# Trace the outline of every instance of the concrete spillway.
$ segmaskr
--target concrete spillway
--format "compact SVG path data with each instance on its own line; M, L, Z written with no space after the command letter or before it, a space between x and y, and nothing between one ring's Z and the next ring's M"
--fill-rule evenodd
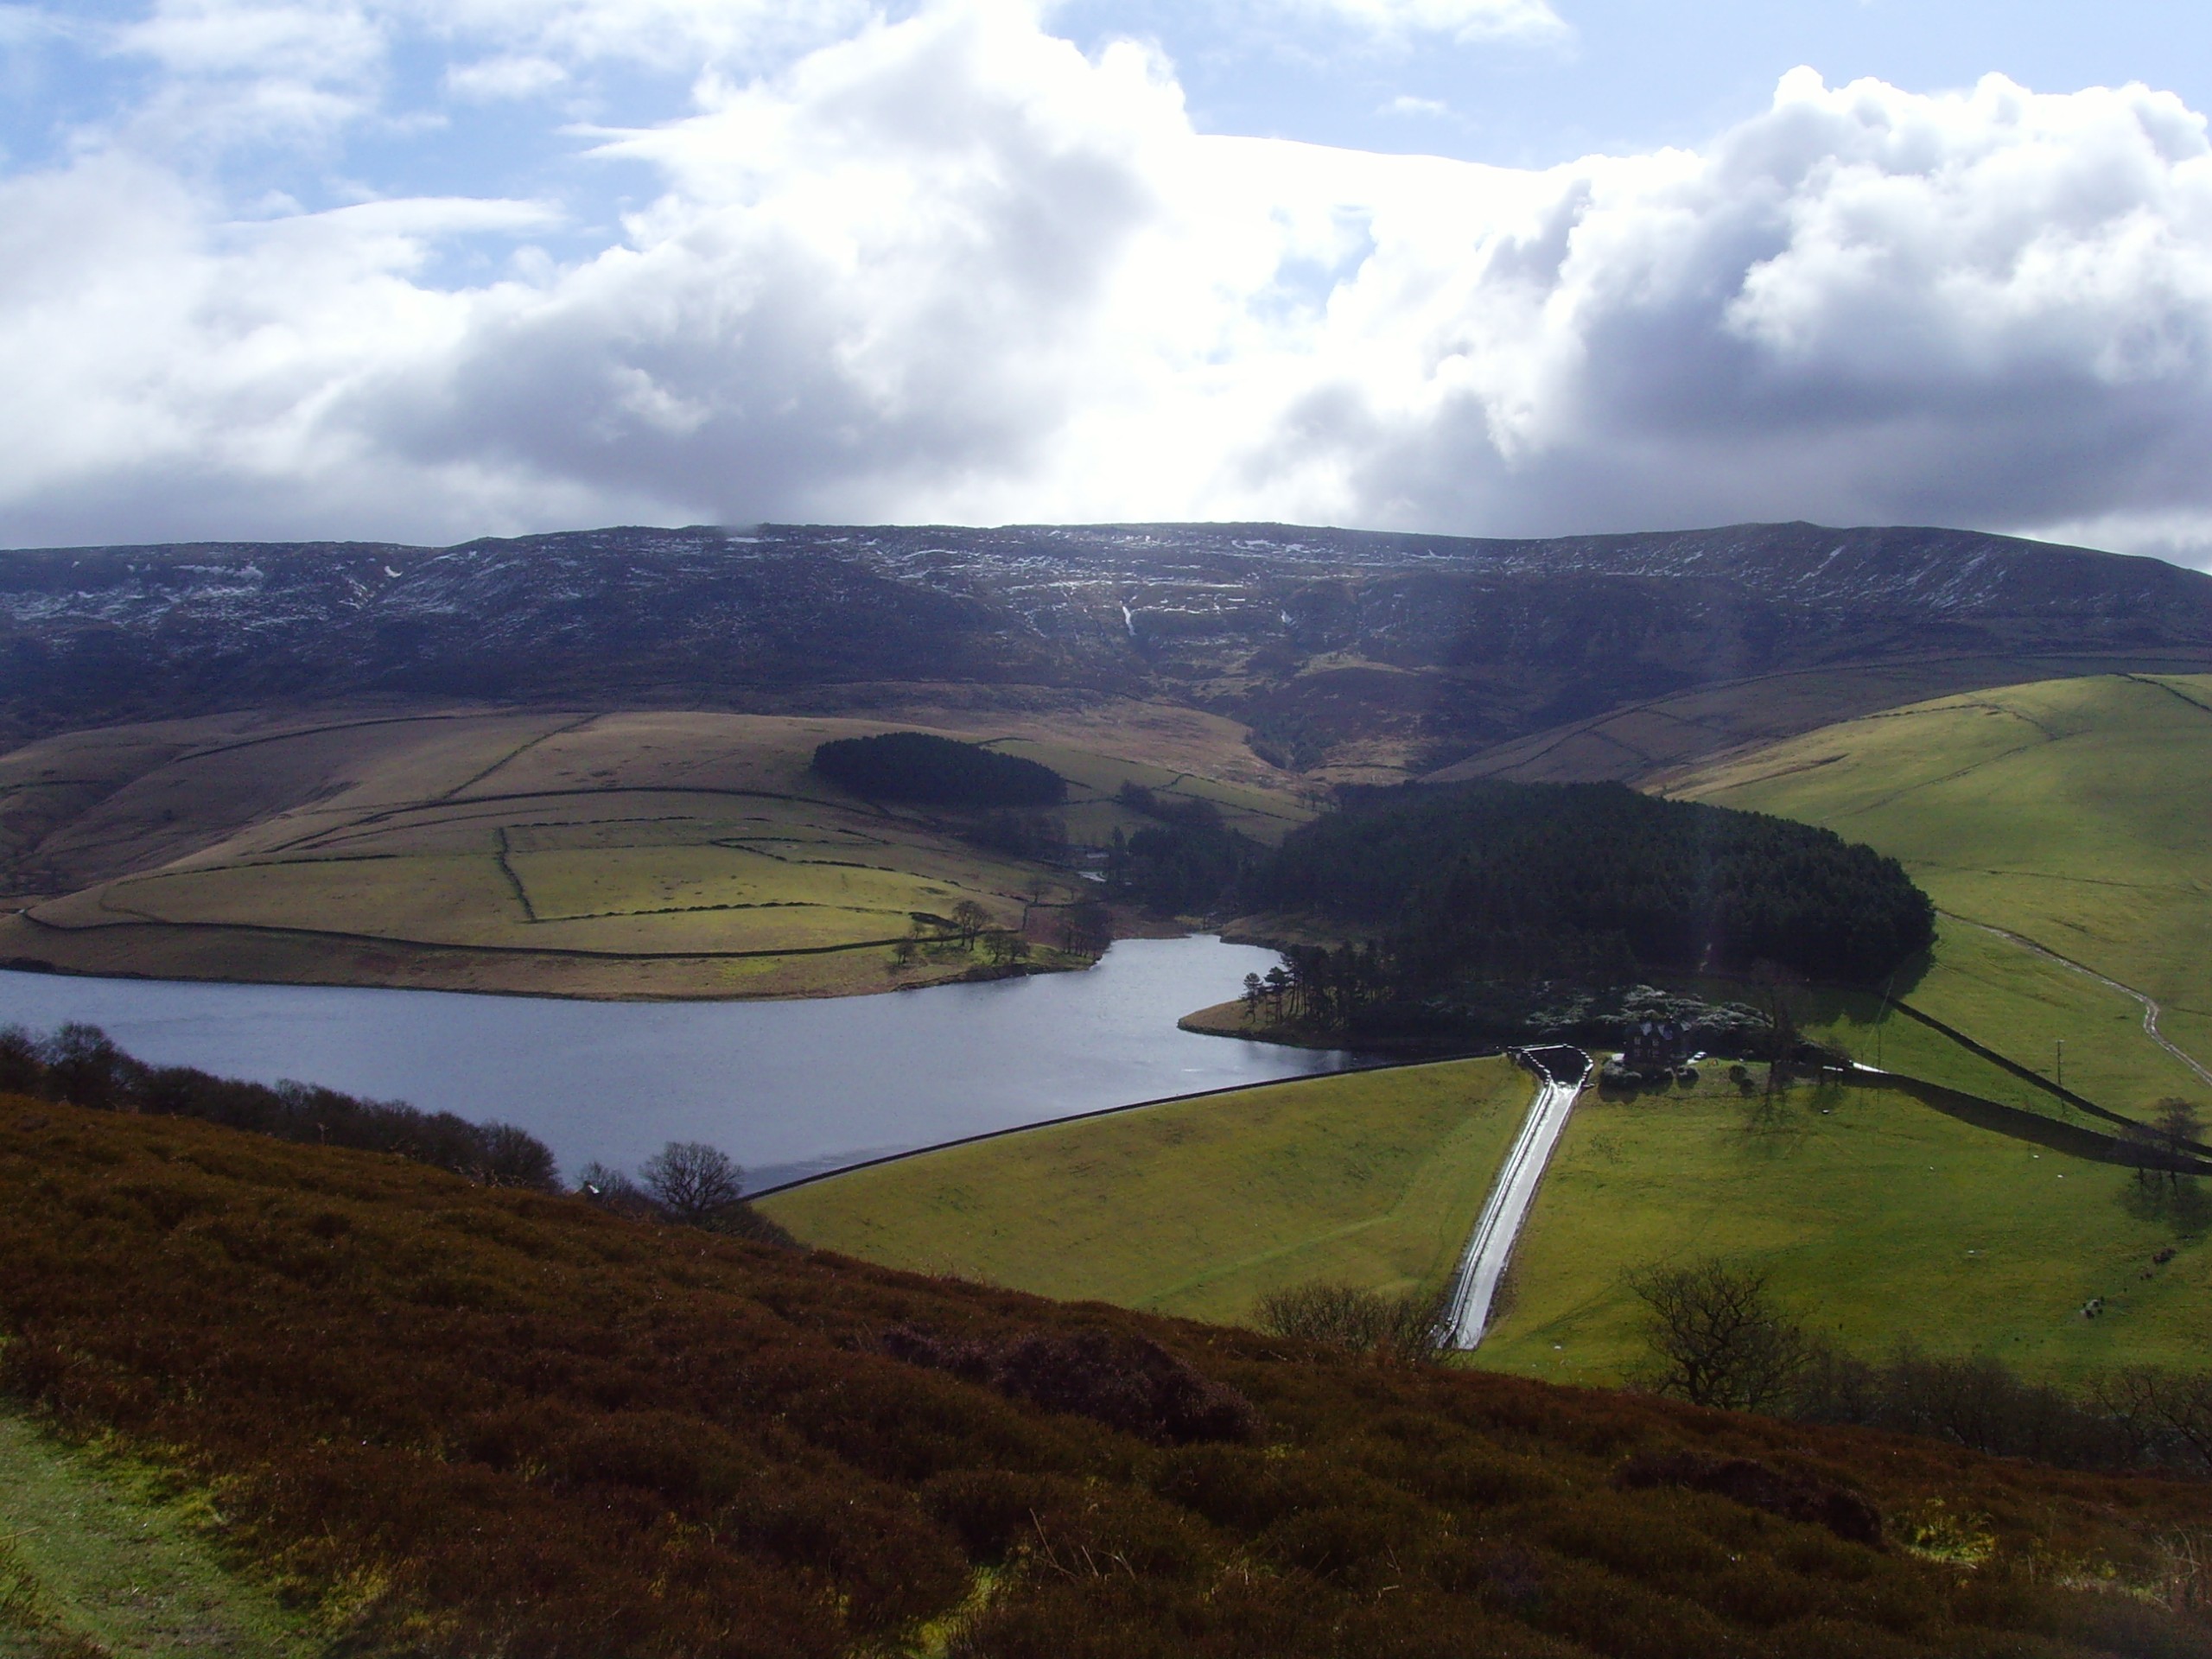
M1447 1299L1444 1317L1446 1343L1458 1349L1474 1349L1487 1328L1498 1281L1524 1223L1541 1178L1591 1067L1587 1054L1569 1046L1528 1050L1522 1057L1541 1080L1523 1125L1494 1184L1465 1251Z

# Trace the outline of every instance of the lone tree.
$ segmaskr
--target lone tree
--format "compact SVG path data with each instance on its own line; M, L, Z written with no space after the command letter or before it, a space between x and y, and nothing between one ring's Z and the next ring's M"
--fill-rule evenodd
M1770 1102L1787 1081L1789 1069L1802 1039L1796 1013L1797 976L1779 964L1764 961L1754 965L1751 976L1758 1006L1765 1020L1760 1041L1769 1061L1766 1091Z
M710 1144L695 1141L671 1142L641 1166L639 1177L645 1190L671 1218L687 1224L706 1226L727 1217L742 1207L743 1171L725 1153Z
M1657 1391L1709 1407L1757 1411L1770 1411L1784 1402L1813 1356L1802 1330L1785 1317L1769 1294L1767 1274L1756 1269L1732 1268L1717 1258L1683 1267L1650 1267L1630 1274L1627 1284L1646 1309L1646 1334L1656 1364L1649 1383Z
M972 899L962 899L953 908L950 918L963 949L971 948L990 921L989 912L981 904Z
M2170 1185L2178 1187L2181 1174L2195 1161L2191 1146L2199 1141L2204 1130L2198 1110L2193 1103L2180 1096L2168 1096L2158 1102L2153 1125L2155 1135L2168 1161L2166 1170Z

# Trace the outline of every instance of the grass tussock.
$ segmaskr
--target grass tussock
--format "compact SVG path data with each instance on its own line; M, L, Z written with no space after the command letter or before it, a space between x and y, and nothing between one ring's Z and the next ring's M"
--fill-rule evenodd
M1856 1429L1790 1424L1434 1367L1394 1367L1287 1338L1072 1305L636 1223L575 1199L480 1185L391 1156L289 1145L205 1125L0 1098L0 1383L66 1433L109 1436L217 1491L231 1549L314 1605L361 1650L528 1656L810 1656L938 1651L967 1659L1159 1656L1709 1656L2212 1655L2183 1547L2209 1530L2205 1486L2058 1472ZM1789 1508L1840 1493L1881 1518L1874 1542ZM1942 1557L1936 1514L1971 1517L1980 1559ZM1683 1478L1617 1480L1624 1465L1690 1471ZM1755 1465L1707 1478L1684 1455Z

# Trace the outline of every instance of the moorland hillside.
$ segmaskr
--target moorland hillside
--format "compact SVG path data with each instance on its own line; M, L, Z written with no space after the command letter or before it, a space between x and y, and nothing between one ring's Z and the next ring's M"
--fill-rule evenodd
M1251 860L1242 841L1147 853L1194 798L1261 845L1275 842L1335 784L1413 778L1653 779L1701 760L1936 694L2045 676L2201 668L2212 662L2212 578L2153 562L1961 532L1783 524L1656 535L1486 542L1268 526L597 531L438 548L257 543L0 553L0 739L26 740L0 759L2 957L76 971L641 996L841 994L1007 969L1007 959L943 948L945 919L965 904L1038 968L1079 960L1102 929L1038 915L1073 901L1067 868L1123 834L1135 851L1120 896L1145 910L1187 916ZM842 791L799 762L806 745L906 728L980 742L1058 772L1076 787L1066 808L984 825Z
M485 1189L391 1157L289 1145L189 1122L120 1116L19 1097L0 1100L0 1376L11 1409L61 1436L152 1461L219 1503L201 1512L237 1570L272 1581L346 1652L669 1655L1254 1656L2202 1656L2204 1485L2063 1473L1921 1442L1355 1357L1243 1331L1195 1325L645 1225L556 1196Z
M1526 776L1641 776L1656 754L1677 758L1964 688L2105 669L2199 667L2212 660L2212 578L2156 562L1943 529L1834 530L1801 524L1538 541L1483 541L1268 525L594 531L432 549L358 544L255 543L31 550L0 554L0 720L16 737L203 713L424 700L592 710L673 707L824 714L867 712L932 683L1000 708L1082 705L1119 696L1203 709L1246 725L1259 752L1289 769L1386 779L1462 761ZM1561 724L1612 720L1596 736L1562 742Z

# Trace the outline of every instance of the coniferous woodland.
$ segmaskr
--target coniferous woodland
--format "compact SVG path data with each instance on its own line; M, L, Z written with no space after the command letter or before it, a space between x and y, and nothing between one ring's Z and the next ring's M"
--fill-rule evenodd
M1876 982L1933 942L1934 907L1895 861L1824 830L1764 815L1644 796L1619 785L1483 784L1360 791L1335 811L1293 832L1246 886L1247 908L1308 912L1383 938L1401 981L1419 984L1466 976L1620 978L1640 971L1741 971L1764 961L1815 980Z
M1560 988L1628 987L1644 976L1775 969L1803 979L1874 984L1933 943L1934 906L1895 861L1821 829L1760 814L1646 797L1619 785L1480 784L1348 791L1339 808L1294 830L1272 853L1224 825L1203 804L1153 812L1160 820L1117 849L1111 873L1116 889L1134 901L1183 913L1264 912L1302 920L1357 943L1286 945L1284 967L1247 988L1254 1015L1381 1034L1438 1023L1568 1030L1618 1024L1623 1008L1568 1008ZM1712 1026L1716 1012L1694 1004L1689 1016Z
M1033 808L1056 805L1065 798L1065 782L1057 772L1039 763L951 739L923 733L902 732L829 741L816 749L811 766L823 777L869 799L952 807Z
M1118 831L1109 857L1109 881L1118 893L1145 907L1173 914L1204 913L1220 907L1241 890L1243 881L1267 855L1260 844L1225 824L1217 809L1204 799L1166 797L1134 783L1123 785L1116 798L1122 806L1155 820L1123 838Z

